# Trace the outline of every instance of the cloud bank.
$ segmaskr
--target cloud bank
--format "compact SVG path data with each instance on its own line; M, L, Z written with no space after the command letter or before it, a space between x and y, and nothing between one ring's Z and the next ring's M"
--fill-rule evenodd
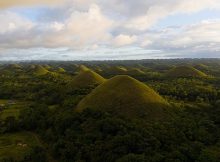
M62 0L4 0L0 1L0 8L18 7L19 6L26 6L41 5L56 5L61 4Z
M113 0L109 1L99 0L40 0L9 0L0 2L0 21L0 48L2 53L7 49L22 49L43 48L47 49L62 48L66 48L74 50L95 50L103 48L139 47L145 49L150 49L163 51L167 53L171 52L184 53L189 53L219 52L220 38L220 18L198 22L193 24L189 24L173 27L160 27L156 29L153 27L161 20L173 15L180 14L193 14L203 10L220 10L220 1L218 0L164 0L119 0ZM45 6L34 20L27 16L20 14L15 11L10 9L11 7L28 6L35 6L38 5L43 5ZM62 2L62 6L57 4Z

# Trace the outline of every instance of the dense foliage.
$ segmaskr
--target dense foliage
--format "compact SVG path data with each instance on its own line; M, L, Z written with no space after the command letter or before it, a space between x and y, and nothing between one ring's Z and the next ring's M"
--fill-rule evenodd
M220 63L214 61L206 60L195 62L188 60L187 63L193 66L199 64L206 64L208 68L204 71L210 78L170 78L165 75L173 66L178 66L179 62L167 60L162 62L159 60L152 63L142 61L138 62L120 62L86 63L88 67L105 69L107 65L125 67L122 69L129 69L129 67L138 68L144 73L132 73L132 77L138 79L147 84L165 98L173 107L170 118L167 118L161 121L145 121L141 119L116 116L108 112L96 111L92 109L86 109L80 113L74 112L74 109L81 99L91 92L98 85L89 85L80 89L72 88L68 86L75 74L77 68L73 68L76 63L50 63L50 68L48 74L37 76L30 71L32 63L26 64L22 64L23 69L10 69L8 65L4 65L0 66L0 99L22 101L26 103L20 110L19 117L8 116L4 120L1 116L2 111L0 105L0 135L4 135L11 134L22 131L30 132L39 138L40 144L31 146L21 159L17 159L13 157L8 157L0 160L4 162L45 162L49 161L72 162L178 162L220 162L220 73L215 69L220 68ZM109 78L117 72L111 73L107 70L99 73ZM58 67L62 67L66 71L57 72ZM0 146L2 145L0 138Z

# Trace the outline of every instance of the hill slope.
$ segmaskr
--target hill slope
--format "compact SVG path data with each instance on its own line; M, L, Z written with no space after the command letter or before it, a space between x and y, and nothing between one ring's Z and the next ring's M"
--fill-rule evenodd
M103 71L108 73L111 74L126 74L127 70L127 69L121 66L114 66L110 67Z
M136 118L138 117L142 117L150 119L156 118L160 118L164 116L164 111L170 105L166 101L153 90L144 84L131 77L124 75L116 76L102 84L95 89L78 104L76 111L81 111L87 108L92 108L98 110L112 112L113 114L120 115L127 117L132 117Z
M79 73L80 72L82 71L86 71L91 70L89 68L84 65L80 65L78 68Z
M64 68L59 67L57 70L58 73L65 73L66 72Z
M180 67L176 67L170 70L167 74L167 76L174 77L204 77L208 76L204 73L198 70L193 67L189 66L178 66Z
M145 73L145 72L137 68L133 68L129 70L128 71L127 73L131 75L144 75Z
M37 67L36 65L34 69L33 70L33 74L39 76L44 75L48 73L49 73L49 71L43 67L39 65Z
M96 85L101 84L106 80L103 77L91 70L87 70L85 71L81 71L78 75L74 77L72 82L70 84L71 87L77 88L86 87L92 85Z

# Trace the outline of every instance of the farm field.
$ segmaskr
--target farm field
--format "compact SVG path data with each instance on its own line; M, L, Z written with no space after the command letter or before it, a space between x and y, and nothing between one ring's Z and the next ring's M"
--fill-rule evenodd
M32 133L26 132L19 132L17 133L12 133L1 135L0 136L0 161L11 157L19 161L23 160L24 157L31 151L31 147L35 146L39 146L41 145L38 140Z

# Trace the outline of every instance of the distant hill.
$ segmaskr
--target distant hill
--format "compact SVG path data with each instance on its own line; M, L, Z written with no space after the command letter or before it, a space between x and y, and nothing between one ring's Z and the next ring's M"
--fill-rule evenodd
M60 67L57 69L58 74L59 73L65 73L66 72L65 69L64 69Z
M103 71L102 68L96 65L97 66L93 66L92 69L97 72L102 72Z
M78 70L79 72L84 71L91 70L89 68L84 65L80 65L78 68Z
M74 88L78 88L85 87L92 85L98 85L104 82L106 80L103 77L91 70L82 70L78 75L74 77L72 82L69 85Z
M21 65L17 64L10 64L1 68L1 73L13 73L20 72L24 69L23 68Z
M48 70L51 69L51 66L50 66L46 64L42 66L44 67L44 68Z
M22 69L22 66L18 64L10 64L10 66L9 64L7 68L12 70L13 69Z
M133 69L129 69L127 72L127 74L134 75L144 75L145 73L145 72L138 68L131 68Z
M122 76L117 76L105 82L99 86L95 89L78 104L76 111L81 111L87 108L92 108L98 110L112 112L113 114L120 115L127 117L135 117L133 118L141 117L151 119L155 119L164 117L165 109L169 108L169 104L158 94L152 89L146 85L131 77L124 75L120 75Z
M45 75L46 74L50 72L42 66L40 65L36 65L33 70L33 74L39 76Z
M127 74L128 71L125 67L121 66L109 66L111 67L106 67L103 71L103 72L109 74L118 75L121 74L119 75L126 74Z
M180 66L176 67L172 69L169 72L168 70L167 76L172 77L204 77L208 76L204 73L198 70L191 66Z
M198 64L193 67L195 68L202 71L204 70L205 71L209 70L209 66L208 66L204 64Z

